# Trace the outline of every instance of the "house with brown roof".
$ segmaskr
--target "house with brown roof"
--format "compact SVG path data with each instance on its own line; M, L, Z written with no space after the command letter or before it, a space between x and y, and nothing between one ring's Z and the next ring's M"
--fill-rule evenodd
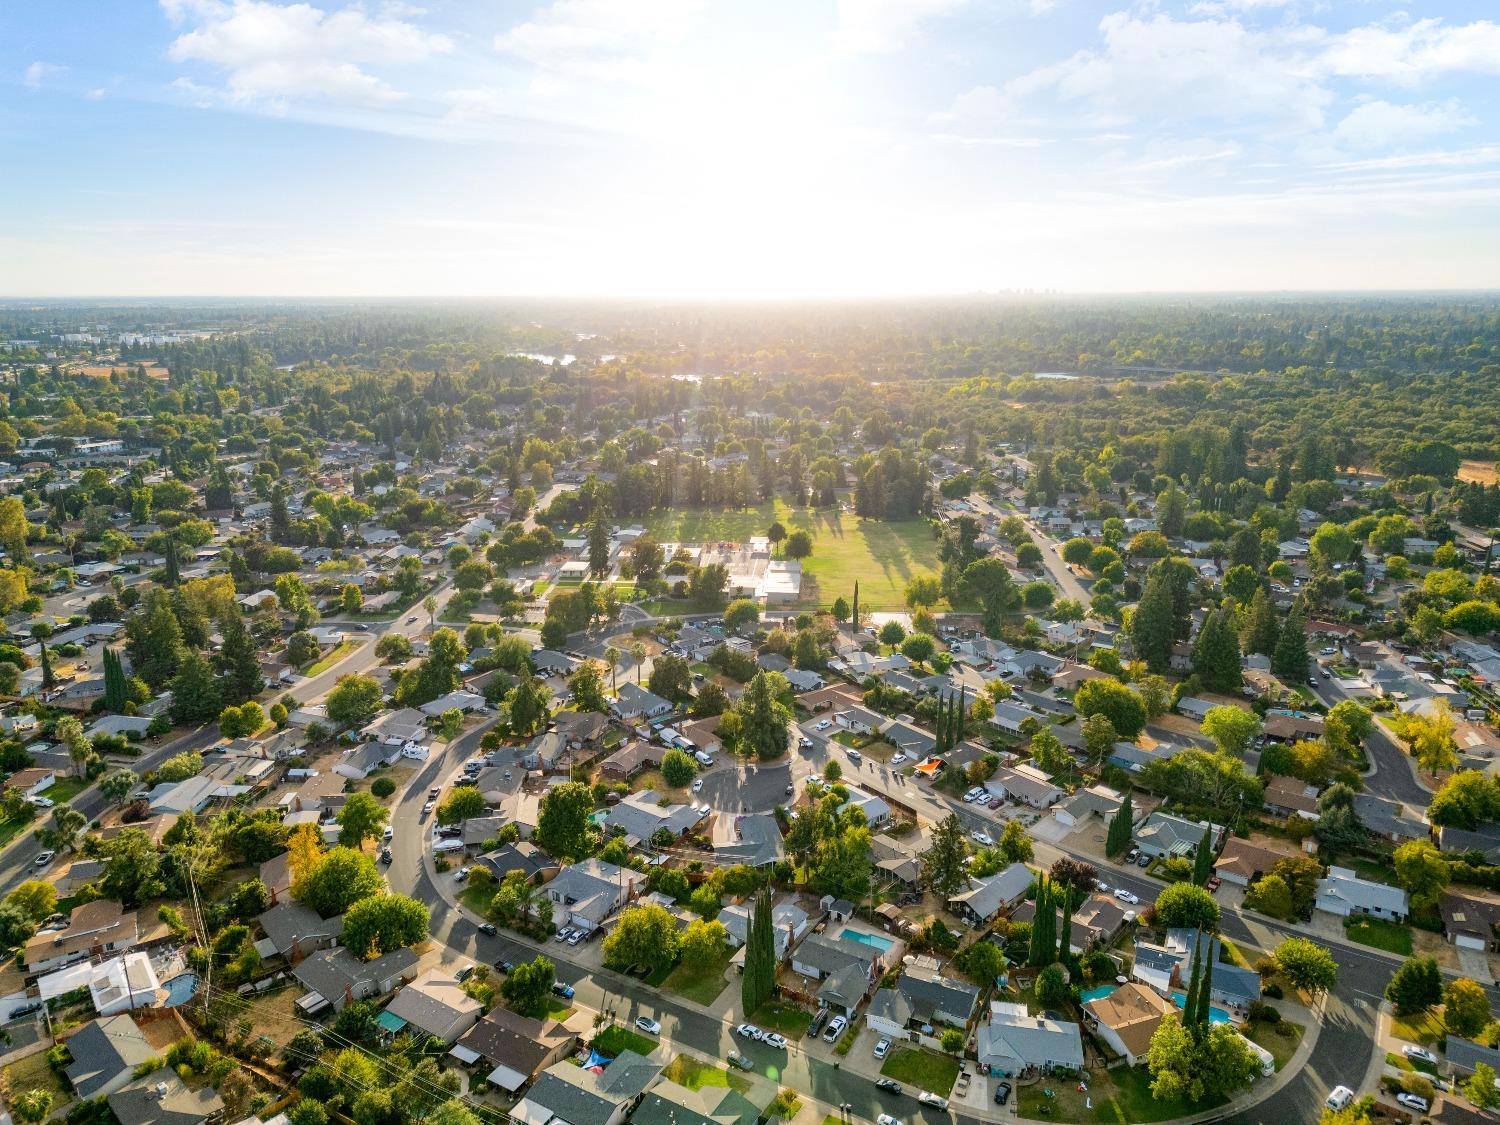
M1447 939L1458 948L1480 951L1500 949L1496 927L1500 922L1500 897L1448 889L1438 903Z
M59 968L81 959L129 951L137 945L140 937L137 912L126 912L118 902L102 899L75 907L66 926L60 929L39 931L26 944L23 956L28 972L39 972Z
M1279 861L1297 855L1293 849L1269 846L1232 836L1226 841L1223 851L1215 863L1215 872L1226 882L1245 887L1271 871Z
M140 821L132 822L123 822L100 829L96 834L101 841L110 841L126 830L144 831L156 846L161 847L165 835L175 823L176 818L166 814L159 814Z
M642 739L631 739L607 758L600 764L600 772L607 779L624 782L645 768L659 768L664 748Z
M1296 815L1313 820L1319 819L1318 788L1291 777L1276 775L1264 786L1263 799L1267 811L1283 819Z
M512 1093L531 1083L543 1071L567 1056L576 1042L576 1035L554 1019L538 1020L523 1016L502 1007L496 1007L464 1034L449 1053L468 1065L481 1061L491 1069L485 1078L489 1083Z
M1324 721L1318 716L1293 714L1273 711L1266 715L1263 725L1263 734L1269 740L1288 743L1299 740L1315 740L1321 737L1324 731Z
M1164 1017L1177 1011L1173 1002L1143 984L1132 982L1116 988L1107 994L1083 1003L1083 1020L1113 1051L1125 1057L1127 1065L1135 1066L1144 1061L1153 1035Z

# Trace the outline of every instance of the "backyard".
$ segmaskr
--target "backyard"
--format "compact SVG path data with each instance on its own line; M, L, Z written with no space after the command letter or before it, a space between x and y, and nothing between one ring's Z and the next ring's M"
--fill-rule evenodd
M1021 1117L1076 1122L1093 1122L1119 1125L1166 1120L1210 1108L1207 1104L1158 1100L1151 1094L1151 1078L1145 1067L1120 1067L1090 1073L1087 1078L1087 1090L1079 1090L1079 1081L1048 1078L1017 1090L1018 1112Z
M779 521L791 531L807 530L814 536L813 554L803 561L804 580L801 600L805 604L830 605L839 595L851 599L855 580L859 581L861 610L905 610L904 587L913 576L937 573L937 545L930 526L925 520L875 521L862 519L852 513L790 508L778 501L735 511L677 510L656 513L646 520L647 529L661 541L684 542L744 541L753 535L763 535L773 521Z
M1352 941L1403 956L1410 956L1413 948L1413 939L1409 927L1386 920L1365 916L1345 920L1345 935Z
M951 1092L959 1071L959 1061L955 1056L917 1049L904 1047L893 1050L881 1068L881 1074L945 1097Z

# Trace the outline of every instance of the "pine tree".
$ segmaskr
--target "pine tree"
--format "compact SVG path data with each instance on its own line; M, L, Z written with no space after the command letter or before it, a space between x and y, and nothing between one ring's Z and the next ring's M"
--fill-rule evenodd
M1106 844L1107 854L1111 856L1117 855L1126 848L1133 832L1133 813L1131 796L1127 793L1109 824Z
M128 698L128 687L121 660L118 651L109 647L104 647L103 666L105 683L104 698L105 708L118 713L123 710Z
M1206 617L1195 642L1192 657L1192 669L1210 691L1237 692L1241 683L1241 661L1237 635L1221 613L1213 611Z
M1279 630L1275 609L1264 586L1256 590L1249 604L1242 641L1244 651L1271 656L1277 645Z
M175 722L198 725L210 722L218 716L223 706L219 684L208 661L198 649L188 649L177 674L171 681L172 698L172 715Z
M165 567L164 584L170 588L176 588L180 583L181 579L180 570L179 547L176 537L169 533L165 538Z
M226 703L237 705L258 695L264 686L264 679L261 672L255 643L244 623L239 609L236 605L226 613L219 623L223 643L215 659L215 666L221 678L222 693Z
M1205 827L1204 832L1195 852L1193 882L1201 887L1206 883L1211 873L1213 858L1211 844L1211 828Z
M851 619L851 627L853 632L857 633L859 629L859 621L860 617L859 606L859 584L857 579L854 584Z
M1310 669L1304 620L1300 608L1294 605L1283 626L1280 637L1272 654L1272 669L1282 680L1299 684L1305 683L1309 677Z
M1166 575L1153 569L1131 622L1130 635L1135 655L1146 662L1150 670L1159 674L1165 672L1170 665L1174 636L1173 613L1173 594Z

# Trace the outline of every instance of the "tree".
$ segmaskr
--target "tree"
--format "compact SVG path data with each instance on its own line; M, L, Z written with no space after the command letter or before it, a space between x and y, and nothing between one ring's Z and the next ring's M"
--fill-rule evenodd
M161 853L152 837L139 828L125 828L101 847L105 863L98 885L106 897L118 899L127 907L134 907L163 893L164 887L160 877Z
M1057 774L1069 765L1068 752L1056 735L1045 729L1037 731L1032 737L1030 748L1033 759L1038 767L1050 774Z
M1084 716L1102 714L1108 719L1116 732L1125 739L1133 740L1145 726L1145 708L1140 696L1114 679L1086 679L1077 690L1074 701L1077 711Z
M940 579L933 575L919 575L908 581L904 594L905 600L909 608L928 607L935 605L942 598L942 587Z
M360 849L366 840L376 838L389 817L389 811L367 792L355 792L348 796L344 805L337 815L337 822L340 826L339 844L346 848Z
M219 725L221 736L230 739L251 737L266 724L265 713L258 702L251 700L240 706L227 706L220 712Z
M1192 655L1192 670L1210 690L1230 693L1239 691L1242 679L1241 657L1237 632L1222 613L1214 611L1207 615L1195 640Z
M996 845L1003 863L1008 865L1014 863L1028 863L1034 858L1034 845L1023 824L1018 820L1012 820L1007 822Z
M486 805L483 794L474 785L456 785L435 811L436 818L439 824L446 825L456 824L485 815Z
M784 553L789 559L800 560L810 556L813 552L813 537L808 531L799 529L791 533L786 542Z
M1114 726L1104 714L1097 713L1089 716L1082 725L1082 739L1085 751L1090 761L1096 766L1101 765L1111 754L1118 736Z
M139 783L139 777L133 772L127 769L118 769L108 774L99 781L100 792L111 804L118 805L123 803L135 790Z
M728 933L723 923L718 921L697 920L690 923L682 934L680 944L681 959L684 964L700 970L709 969L723 961L728 951Z
M1281 628L1272 657L1272 670L1285 681L1297 684L1306 683L1311 673L1304 620L1300 609L1294 606Z
M1188 883L1177 883L1162 889L1155 902L1155 914L1158 924L1166 928L1195 928L1210 932L1217 932L1220 914L1218 904L1210 893L1201 887Z
M258 649L254 639L247 628L237 605L231 604L232 608L227 609L219 616L219 628L223 641L214 659L214 666L219 676L224 699L237 703L251 699L262 691L265 683L260 666Z
M1348 561L1353 555L1356 546L1353 538L1345 528L1336 524L1325 522L1314 532L1309 541L1310 551L1315 560L1327 566Z
M724 623L726 630L733 632L741 630L745 626L758 622L760 618L760 608L757 602L748 598L739 598L730 602L724 613Z
M1285 880L1280 876L1273 874L1266 874L1249 887L1245 895L1244 902L1247 907L1276 918L1289 919L1294 915L1291 892Z
M685 657L665 652L655 658L647 686L651 692L677 704L691 696L692 679L691 666Z
M578 664L569 676L567 681L569 692L578 711L605 714L608 710L608 704L606 699L602 671L599 664L592 660L585 660Z
M991 941L975 941L962 953L962 963L964 971L981 987L987 987L996 983L1001 974L1005 972L1006 964L1005 956L997 944Z
M937 649L936 639L924 633L912 633L904 638L901 645L901 654L917 665L922 665L931 660Z
M1086 566L1095 545L1085 537L1074 537L1065 542L1059 552L1064 561L1073 566Z
M341 940L354 956L362 959L386 954L400 948L417 946L427 939L429 924L429 910L423 903L402 894L388 893L373 895L354 902L344 916Z
M1212 828L1205 827L1204 832L1195 850L1194 857L1193 882L1201 887L1207 882L1213 870L1214 852L1212 844Z
M1458 763L1456 744L1453 735L1452 716L1445 703L1438 702L1425 714L1408 714L1401 721L1399 734L1409 746L1413 757L1424 771L1433 774L1454 768Z
M773 688L772 674L785 686L785 679L779 675L760 671L751 679L735 711L742 725L740 746L763 760L778 757L787 751L790 741L791 713L787 706L778 700Z
M546 1014L555 978L555 967L551 961L541 955L531 961L518 964L508 973L501 985L501 994L508 1006L519 1014L533 1018L541 1018Z
M56 888L51 884L41 880L28 880L21 883L5 897L5 904L18 906L28 917L37 922L43 921L55 911L58 900Z
M103 669L105 682L104 701L106 709L115 712L122 712L129 697L128 683L118 651L107 646L103 650Z
M961 596L974 599L980 603L982 611L982 627L987 637L1000 637L1005 615L1016 605L1019 596L1008 568L1000 558L988 557L969 562L962 571L958 585Z
M1041 970L1037 977L1035 984L1035 992L1038 1002L1049 1008L1062 1008L1067 1006L1071 999L1071 993L1066 979L1061 968L1057 965L1051 965Z
M537 842L552 855L560 859L575 861L589 855L589 817L595 807L590 787L580 782L567 782L550 788L540 803L536 833Z
M1397 884L1407 891L1412 905L1419 910L1425 911L1435 907L1449 879L1448 865L1437 848L1428 839L1411 840L1396 849L1393 856L1393 865Z
M1050 883L1044 878L1037 881L1034 906L1035 910L1030 937L1027 962L1032 968L1040 968L1050 964L1055 960L1056 948L1057 912Z
M1324 741L1339 754L1347 758L1357 757L1373 725L1373 717L1370 711L1355 700L1345 699L1335 704L1329 711L1325 720Z
M1476 1039L1490 1021L1491 1013L1488 997L1483 986L1473 980L1465 978L1457 978L1447 983L1444 994L1444 1022L1448 1033L1468 1039Z
M30 1123L39 1123L49 1118L54 1102L54 1095L52 1091L44 1088L31 1088L16 1092L11 1100L11 1106L18 1121Z
M1336 982L1337 965L1331 953L1325 948L1305 938L1286 938L1276 949L1273 955L1277 971L1298 989L1314 995L1330 991Z
M1241 638L1242 648L1248 652L1271 656L1275 651L1280 633L1280 628L1275 608L1265 587L1258 586L1251 598L1245 617Z
M962 823L956 814L951 814L933 829L930 846L922 857L922 873L924 885L944 900L967 884L968 878L965 862L968 850Z
M195 751L184 751L165 760L156 770L154 779L158 782L177 782L201 773L204 765L202 754Z
M770 888L763 886L756 894L754 907L747 932L745 961L742 977L741 993L742 1007L747 1016L751 1016L774 994L776 966L774 923Z
M172 716L177 723L187 725L200 725L214 721L221 711L222 699L219 685L212 668L201 652L189 649L184 653L179 671L170 683L172 694Z
M690 707L690 716L695 719L711 717L723 714L731 704L723 688L716 681L708 680L700 686Z
M766 533L766 537L774 552L786 539L788 534L786 527L779 521L773 521Z
M850 616L850 606L848 601L841 596L835 598L830 608L830 612L834 619L841 624L849 620Z
M1119 807L1111 819L1107 830L1106 853L1112 857L1121 853L1128 847L1133 834L1133 806L1130 794L1126 792Z
M81 834L88 824L88 818L70 805L57 805L52 809L49 826L37 831L37 838L50 849L72 851L77 845Z
M379 893L383 887L383 881L372 859L362 852L341 846L334 848L318 859L300 880L294 879L291 892L297 899L324 918L345 914L355 902Z
M86 735L80 722L76 717L66 716L58 721L55 727L55 734L67 750L76 775L81 777L85 775L87 763L93 753L93 744L91 739Z
M697 773L697 766L694 759L681 750L673 748L666 751L662 759L661 769L665 783L674 788L681 788L690 784Z
M1408 958L1397 970L1385 988L1385 996L1392 1003L1397 1014L1403 1016L1417 1015L1442 1001L1442 978L1435 959L1431 957L1414 956Z
M1205 716L1201 725L1202 732L1211 739L1221 751L1237 756L1242 756L1253 738L1259 734L1262 725L1253 711L1234 706L1225 705L1211 708Z
M635 966L646 966L654 971L671 965L677 958L680 948L680 939L673 916L658 904L631 906L623 911L614 927L603 941L604 962L615 969L625 969Z
M1198 1102L1224 1098L1251 1081L1259 1071L1259 1060L1239 1033L1230 1024L1213 1024L1205 1030L1185 1028L1183 1020L1170 1015L1161 1021L1151 1040L1147 1055L1147 1067L1152 1079L1151 1093L1157 1100Z
M1166 572L1154 566L1148 577L1142 597L1131 619L1129 630L1134 651L1139 658L1145 660L1152 672L1163 673L1169 668L1175 636L1174 610L1174 595L1171 581Z
M1476 1063L1473 1073L1463 1087L1464 1094L1471 1103L1482 1111L1490 1110L1500 1106L1500 1087L1497 1087L1495 1070L1487 1063Z

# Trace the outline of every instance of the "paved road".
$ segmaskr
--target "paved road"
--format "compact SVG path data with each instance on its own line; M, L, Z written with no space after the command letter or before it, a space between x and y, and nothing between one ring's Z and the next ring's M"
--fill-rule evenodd
M983 497L972 495L968 501L979 514L1000 520L1012 515L1018 515L1027 526L1041 551L1044 566L1063 597L1075 599L1086 608L1090 603L1090 595L1070 570L1059 554L1059 544L1044 531L1033 523L1024 512L1004 510Z
M1384 725L1376 721L1366 745L1373 771L1364 777L1364 789L1375 795L1406 803L1418 809L1426 809L1434 793L1416 778L1412 760L1403 745ZM1319 699L1328 707L1350 697L1338 686L1338 680L1323 680L1319 674L1313 688Z

